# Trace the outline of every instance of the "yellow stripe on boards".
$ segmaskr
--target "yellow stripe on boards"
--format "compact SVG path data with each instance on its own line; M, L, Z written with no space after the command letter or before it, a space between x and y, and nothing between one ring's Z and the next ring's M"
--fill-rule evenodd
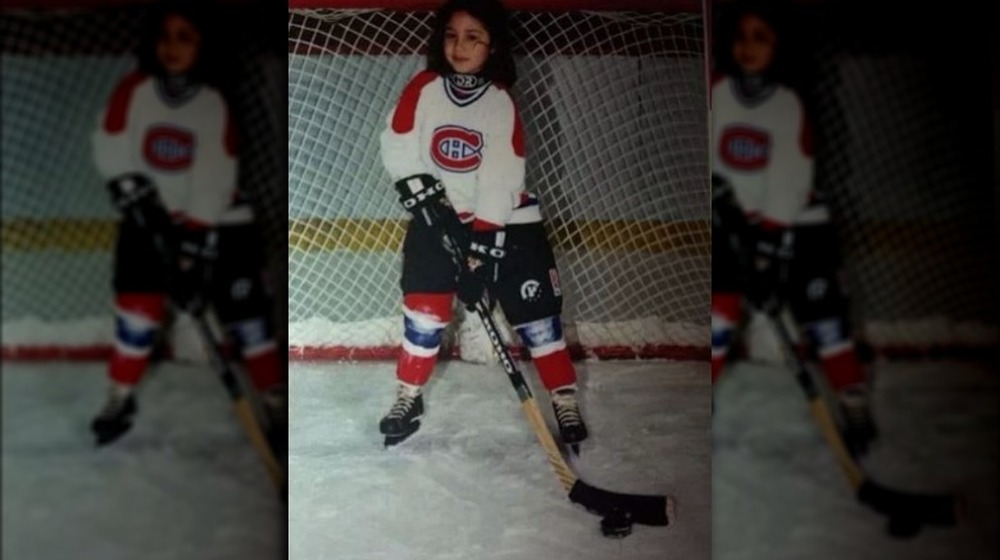
M710 249L709 223L705 221L683 221L677 222L590 220L565 221L556 219L546 224L550 239L559 249L615 250L627 252L672 252L694 255L707 255ZM309 218L289 221L289 250L310 252L340 250L353 251L399 251L406 228L406 219L388 219L344 218L332 219ZM56 219L20 219L5 221L2 225L2 245L5 250L32 251L57 250L73 252L110 251L114 246L118 221L113 219L60 218Z
M708 256L711 251L709 220L665 221L594 220L569 220L552 219L545 223L549 236L556 249L659 253L669 253L687 256ZM320 252L339 250L361 252L397 252L401 247L407 219L338 218L334 219L306 218L289 221L289 251ZM4 250L17 251L109 252L114 248L118 219L84 218L20 219L3 220L0 238ZM845 247L846 256L872 256L891 253L908 253L947 250L947 244L942 243L942 224L919 222L875 222L844 230L843 238L858 245Z
M0 230L0 240L3 250L34 251L49 250L75 252L104 252L112 250L117 233L117 219L93 219L61 218L59 219L20 219L4 221Z
M556 219L546 223L550 238L557 249L617 250L627 252L672 252L694 255L707 255L710 251L710 225L708 221L683 221L679 222L590 220L565 221ZM360 251L398 251L401 246L406 226L406 219L325 219L312 218L291 221L289 229L289 249L299 251L328 251L337 250Z
M289 221L289 250L310 252L340 250L357 251L397 251L401 246L407 220L395 219L339 218L335 219L307 218Z

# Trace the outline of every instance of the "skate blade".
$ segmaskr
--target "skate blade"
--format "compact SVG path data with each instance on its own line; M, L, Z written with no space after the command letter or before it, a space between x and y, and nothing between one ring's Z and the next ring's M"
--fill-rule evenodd
M412 430L404 433L390 434L386 434L384 440L384 447L388 448L399 444L406 440L414 434L420 426L417 423Z
M130 423L119 428L109 430L95 431L96 440L95 442L98 447L105 446L116 441L129 432L132 426Z
M409 438L413 434L411 433L403 435L386 435L384 439L384 447L387 448L395 446L403 442Z

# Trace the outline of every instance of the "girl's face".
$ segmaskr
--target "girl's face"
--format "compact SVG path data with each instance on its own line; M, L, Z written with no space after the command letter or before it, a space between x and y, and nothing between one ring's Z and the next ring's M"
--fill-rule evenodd
M735 61L744 73L751 74L759 74L766 70L771 64L774 58L777 41L777 36L774 30L766 21L753 14L743 16L738 25L732 53Z
M490 49L490 34L480 21L462 10L453 14L445 29L444 44L444 56L456 73L474 74L482 70L488 58Z
M167 72L172 75L183 74L191 70L195 65L201 43L201 34L191 22L176 14L170 14L164 19L162 31L156 45L157 57Z

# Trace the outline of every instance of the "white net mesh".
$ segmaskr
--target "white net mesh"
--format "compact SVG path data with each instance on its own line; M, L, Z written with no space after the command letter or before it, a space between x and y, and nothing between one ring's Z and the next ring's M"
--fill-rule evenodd
M594 355L661 355L707 350L710 252L704 33L701 13L516 12L512 15L518 80L512 92L525 123L528 190L539 194L561 273L569 340ZM378 137L406 81L421 68L432 15L422 11L292 10L289 23L289 342L299 353L358 357L397 345L401 335L400 247L406 219L381 163ZM461 340L462 356L471 357L468 340Z
M874 7L859 18L855 7L834 3L827 6L810 6L794 12L796 53L792 85L801 92L816 121L816 187L829 198L842 244L851 299L851 314L859 329L859 337L881 352L910 354L967 348L987 348L1000 344L1000 308L996 294L1000 279L1000 256L996 180L991 162L994 139L990 121L989 34L975 31L979 21L973 11L929 11ZM717 9L717 29L725 30L728 13ZM717 32L715 52L726 50L726 37Z
M2 242L3 246L2 295L4 356L47 348L109 345L112 340L112 249L118 217L90 155L90 136L117 80L136 67L133 54L145 8L118 5L85 9L37 10L4 10L0 15L3 78L2 99ZM240 185L252 198L265 230L278 306L274 309L282 332L287 324L285 309L286 166L285 71L282 29L258 25L267 15L243 8L224 17L240 17L244 25L233 28L233 44L239 45L235 67L237 84L233 104L242 140Z
M999 283L996 221L994 210L989 143L970 139L967 131L978 126L989 129L985 111L980 114L973 100L939 85L963 79L905 52L879 56L834 56L824 64L832 73L824 83L819 123L828 125L820 186L832 196L841 227L855 305L853 312L867 339L876 346L885 347L988 345L1000 342L995 291Z

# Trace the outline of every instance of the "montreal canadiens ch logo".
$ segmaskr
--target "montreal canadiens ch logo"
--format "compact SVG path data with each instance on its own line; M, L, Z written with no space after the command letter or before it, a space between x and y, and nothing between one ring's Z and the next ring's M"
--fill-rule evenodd
M758 170L766 166L769 158L770 144L770 137L765 131L744 127L727 128L722 134L720 147L722 160L732 168L749 171Z
M469 172L477 170L482 160L483 137L480 132L453 125L445 125L435 129L431 143L431 155L435 163L443 170L460 173Z
M176 171L186 169L190 166L193 160L194 148L194 137L190 132L177 128L160 126L152 128L147 131L143 144L143 155L148 164L153 168L168 171Z

